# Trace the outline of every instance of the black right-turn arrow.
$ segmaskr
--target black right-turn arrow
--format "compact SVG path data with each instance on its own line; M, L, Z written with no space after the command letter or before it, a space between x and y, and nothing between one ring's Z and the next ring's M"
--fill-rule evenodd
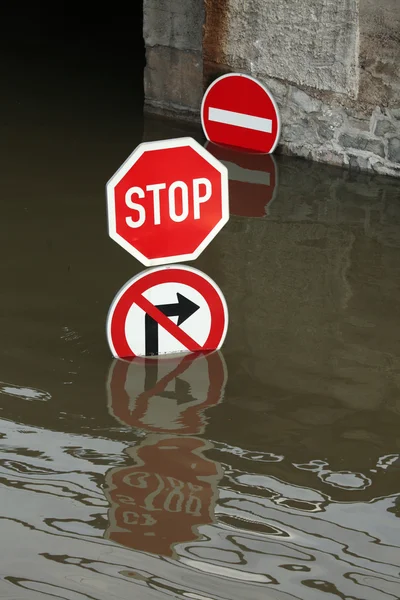
M177 325L180 326L197 311L200 307L196 304L181 294L177 292L177 303L162 305L155 307L168 317L178 317ZM146 356L159 355L158 324L150 315L146 314L145 317L145 352Z

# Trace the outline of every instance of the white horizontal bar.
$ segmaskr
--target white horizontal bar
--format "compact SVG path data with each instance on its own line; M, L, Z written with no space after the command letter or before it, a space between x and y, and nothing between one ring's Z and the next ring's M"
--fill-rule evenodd
M210 107L209 110L209 120L212 121L245 128L267 133L272 133L272 120L253 116L241 113Z
M231 162L225 161L220 161L228 168L229 178L230 180L245 183L264 185L268 186L271 184L270 177L270 173L261 171L257 171L243 168L236 164Z

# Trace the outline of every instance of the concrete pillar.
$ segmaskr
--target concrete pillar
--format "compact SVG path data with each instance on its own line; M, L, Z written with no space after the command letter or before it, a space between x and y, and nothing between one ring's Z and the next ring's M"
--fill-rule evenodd
M202 56L204 12L203 0L144 0L144 36L146 48L145 87L145 107L148 112L183 118L195 119L198 115L203 91L203 61Z
M300 0L173 0L169 3L145 0L145 36L147 48L146 92L147 106L150 110L198 119L202 94L207 85L217 76L230 71L244 72L261 80L272 92L280 109L283 125L279 151L327 163L400 177L400 6L398 0L310 0L306 2Z

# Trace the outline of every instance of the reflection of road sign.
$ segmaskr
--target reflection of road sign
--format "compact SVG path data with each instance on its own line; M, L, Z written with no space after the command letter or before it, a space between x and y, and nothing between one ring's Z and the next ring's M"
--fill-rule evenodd
M246 152L226 146L217 145L210 142L206 142L205 148L228 168L229 178L230 214L248 217L262 217L268 212L268 208L274 199L278 188L278 170L273 154L267 154Z
M194 437L160 436L148 436L140 446L127 451L135 459L136 465L113 469L107 473L105 494L111 506L109 513L109 526L105 534L107 538L117 543L136 550L170 557L174 555L174 545L198 539L197 529L199 526L213 522L215 501L217 496L217 485L222 476L221 465L203 456L203 452L210 449L210 445L205 441Z
M188 137L171 140L144 143L138 146L107 184L108 220L110 237L146 266L196 259L227 222L229 218L228 180L226 168L193 139Z
M201 109L201 117L204 132L208 140L213 142L255 151L268 153L273 152L278 142L280 134L280 115L276 104L268 89L255 79L246 75L233 73L224 75L213 82L207 90L204 96Z
M212 353L180 356L162 360L136 358L130 361L114 360L110 369L107 386L109 412L123 424L153 432L170 432L193 435L202 433L205 425L204 411L220 402L223 396L227 378L226 365L221 353L217 351Z
M228 321L228 313L225 300L220 289L209 277L197 270L186 266L178 265L173 267L159 267L142 272L126 283L113 300L107 319L107 336L111 351L115 357L124 358L185 352L212 351L220 348L225 338Z

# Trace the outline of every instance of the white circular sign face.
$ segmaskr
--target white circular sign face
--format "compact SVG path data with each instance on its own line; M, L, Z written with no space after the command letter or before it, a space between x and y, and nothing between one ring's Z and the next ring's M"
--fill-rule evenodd
M217 350L221 347L225 338L228 324L228 312L226 302L220 289L209 277L198 270L187 266L178 265L161 267L144 271L132 279L119 291L111 305L107 320L107 337L112 354L119 359L140 356L155 356L169 354Z

